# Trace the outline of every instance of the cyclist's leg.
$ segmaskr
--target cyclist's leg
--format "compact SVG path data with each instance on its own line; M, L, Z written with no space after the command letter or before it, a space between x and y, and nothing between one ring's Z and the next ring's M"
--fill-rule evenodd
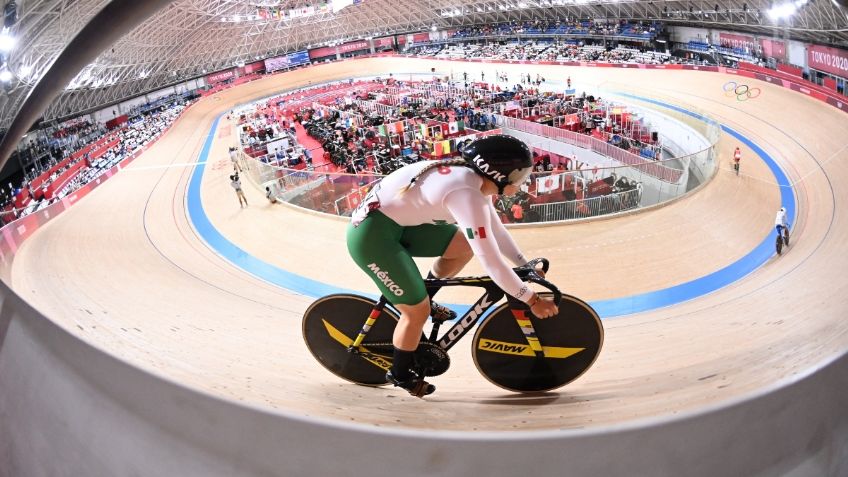
M473 255L467 241L455 225L447 224L426 224L419 226L405 228L402 239L402 243L413 257L438 257L434 263L432 269L428 274L426 278L449 278L455 276L468 262ZM443 321L455 318L456 314L449 309L431 302L431 313L435 320ZM431 287L427 291L431 301L439 289Z
M433 266L433 276L440 278L454 277L470 260L473 254L466 240L456 225L448 224L427 224L418 226L405 228L401 241L413 257L438 257Z
M360 268L371 278L381 291L402 314L393 334L393 343L395 350L391 371L394 378L402 382L408 381L413 377L410 370L414 360L414 352L418 346L423 328L429 316L430 304L422 278L409 252L400 242L405 229L378 211L372 213L356 227L349 226L347 233L347 245L351 256Z
M439 278L454 277L466 266L473 256L473 252L464 235L457 229L448 246L439 258L435 262L433 266L433 274Z

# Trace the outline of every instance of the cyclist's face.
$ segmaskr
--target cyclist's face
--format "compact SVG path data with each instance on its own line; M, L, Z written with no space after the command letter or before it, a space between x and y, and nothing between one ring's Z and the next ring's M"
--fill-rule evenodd
M504 191L502 195L507 196L512 196L516 194L519 190L519 185L510 184L504 187Z

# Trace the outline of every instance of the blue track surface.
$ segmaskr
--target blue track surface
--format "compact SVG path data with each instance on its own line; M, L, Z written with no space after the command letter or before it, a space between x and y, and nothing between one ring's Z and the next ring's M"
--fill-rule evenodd
M213 123L191 178L186 204L191 222L199 235L220 255L238 267L266 281L292 291L313 297L318 297L333 293L363 293L329 285L280 269L249 254L225 238L211 223L204 210L200 194L201 182L210 148L220 119L220 115ZM764 230L764 239L757 247L737 261L715 272L700 278L664 289L627 297L591 302L601 317L606 318L651 310L690 300L719 289L749 274L765 263L774 253L773 229ZM754 150L766 163L774 175L781 189L781 202L786 209L791 224L794 220L796 204L793 190L786 176L773 159L759 146L733 129L723 125L721 129ZM625 94L621 95L626 96L677 111L705 121L703 116L675 106L647 98ZM461 313L466 307L462 305L448 305Z

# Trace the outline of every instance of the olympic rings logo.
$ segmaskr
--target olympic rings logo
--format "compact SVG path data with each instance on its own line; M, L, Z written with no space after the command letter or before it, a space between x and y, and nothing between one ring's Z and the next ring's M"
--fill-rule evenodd
M746 101L749 99L754 99L760 96L761 92L760 88L754 87L752 88L745 84L739 84L734 81L729 81L722 86L725 93L725 96L730 97L736 96L737 101Z

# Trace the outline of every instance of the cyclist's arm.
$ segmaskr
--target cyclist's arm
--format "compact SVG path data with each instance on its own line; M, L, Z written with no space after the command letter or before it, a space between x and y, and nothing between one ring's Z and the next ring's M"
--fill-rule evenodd
M494 282L506 293L526 303L530 302L535 295L507 264L504 260L493 232L492 216L489 210L489 199L476 190L469 188L460 188L448 193L443 202L444 205L455 219L459 228L466 237L470 247Z
M489 204L490 218L492 226L492 234L495 238L499 249L502 255L509 259L515 266L519 267L525 265L528 261L522 253L501 221L497 214L496 210L492 204Z

